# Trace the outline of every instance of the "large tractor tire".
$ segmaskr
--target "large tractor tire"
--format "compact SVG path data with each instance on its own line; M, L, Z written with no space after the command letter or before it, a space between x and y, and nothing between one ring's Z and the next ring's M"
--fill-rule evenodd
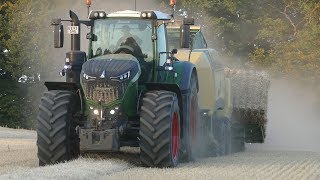
M143 164L150 167L173 167L177 166L179 158L180 125L180 120L178 100L176 94L171 92L165 91L151 91L146 93L142 101L140 120L140 158Z
M67 161L78 157L80 152L79 147L79 138L76 132L77 119L75 116L77 109L77 97L74 93L67 91L54 90L45 92L43 97L41 98L41 102L39 108L39 113L37 117L38 126L37 129L37 141L38 151L39 165L42 166Z

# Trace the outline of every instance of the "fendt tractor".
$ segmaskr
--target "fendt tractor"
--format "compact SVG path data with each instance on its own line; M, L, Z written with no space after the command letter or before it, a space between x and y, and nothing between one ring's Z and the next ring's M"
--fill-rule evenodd
M120 151L120 146L140 147L140 158L143 165L151 167L174 167L181 161L185 162L190 161L199 156L214 156L225 155L243 150L245 142L263 142L264 134L264 124L254 121L259 130L254 132L259 138L246 139L246 125L248 121L238 120L234 105L234 100L231 79L226 74L223 66L219 63L217 54L214 50L208 49L206 43L199 26L194 26L194 18L185 18L181 21L175 21L172 14L168 14L157 11L136 11L126 10L108 14L103 11L91 11L87 20L80 20L74 12L70 11L70 20L53 19L52 24L54 28L54 45L57 49L63 47L64 34L63 21L72 22L67 31L71 36L71 51L66 53L65 64L60 74L66 77L66 82L45 82L48 91L44 93L39 107L37 135L38 157L40 166L62 162L76 158L83 152L113 152ZM80 50L80 24L86 25L90 31L86 36L89 41L88 54ZM170 5L174 9L175 1L171 0ZM90 6L91 2L87 0L87 5Z

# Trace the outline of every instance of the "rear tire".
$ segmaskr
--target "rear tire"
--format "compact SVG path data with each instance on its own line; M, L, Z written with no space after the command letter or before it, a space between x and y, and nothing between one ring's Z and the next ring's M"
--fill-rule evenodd
M79 138L75 130L77 125L75 115L77 108L76 95L73 93L68 91L53 90L44 93L39 108L39 113L37 117L38 126L37 127L37 141L38 151L39 165L42 166L67 161L78 157L80 152L79 147Z
M188 121L187 125L186 138L187 144L186 142L187 152L187 160L190 161L194 161L196 157L200 155L203 148L199 147L202 145L198 142L203 138L200 138L202 134L200 130L199 113L198 96L197 81L197 77L194 72L191 77L190 86L190 92L191 90L190 98L188 104L189 109L190 107L190 117L187 117Z
M146 93L142 101L140 120L140 158L143 164L150 167L173 167L177 166L179 157L180 126L180 120L178 100L176 94L172 92L164 91L151 91Z

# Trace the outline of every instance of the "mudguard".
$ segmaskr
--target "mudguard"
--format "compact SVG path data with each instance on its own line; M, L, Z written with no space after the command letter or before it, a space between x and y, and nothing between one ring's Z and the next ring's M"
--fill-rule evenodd
M197 77L197 72L196 68L194 64L187 61L178 61L174 63L174 69L178 76L175 80L175 81L177 85L175 86L179 87L181 94L181 99L179 99L180 113L181 114L182 114L181 127L183 127L183 129L181 132L181 137L184 138L184 134L186 134L188 129L188 119L190 119L190 110L189 112L190 107L188 101L189 103L191 96L190 98L191 91L190 87L191 77L194 72ZM199 85L197 80L197 89L199 92Z
M71 91L79 95L79 101L81 104L81 112L84 112L85 108L85 98L83 91L81 87L75 83L71 82L46 82L43 84L47 87L48 91L55 90L60 90Z
M79 89L80 89L78 85L76 83L66 82L45 82L44 84L50 92L50 90L65 90L75 92Z
M193 72L197 74L196 68L195 65L187 61L181 61L175 65L179 67L174 69L176 69L176 71L180 71L181 72L176 72L181 75L180 80L181 81L176 83L178 83L181 90L182 94L188 94L190 90L190 82L191 76ZM197 88L199 91L199 86L197 81Z

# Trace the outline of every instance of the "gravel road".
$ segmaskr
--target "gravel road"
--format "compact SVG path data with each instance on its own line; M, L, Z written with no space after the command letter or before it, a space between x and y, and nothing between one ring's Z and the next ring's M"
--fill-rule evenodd
M121 153L99 154L87 154L80 158L70 162L44 167L38 167L37 165L35 132L31 131L17 130L12 130L5 128L0 128L0 179L149 179L248 179L320 179L320 153L314 152L292 151L269 151L263 150L258 146L247 144L247 148L245 152L233 154L229 156L212 158L199 159L194 162L181 164L176 168L163 169L153 168L143 168L139 162L138 148L123 148ZM18 131L17 135L13 134Z

